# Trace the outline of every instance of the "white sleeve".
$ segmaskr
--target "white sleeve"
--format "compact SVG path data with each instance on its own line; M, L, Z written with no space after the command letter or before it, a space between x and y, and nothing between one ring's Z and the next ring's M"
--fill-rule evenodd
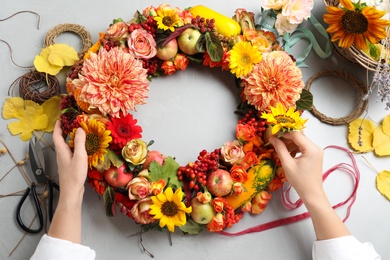
M313 260L376 260L380 260L381 258L379 254L375 250L372 244L367 242L363 243L359 241L353 236L345 236L341 237L332 239L316 241L314 242L312 250L312 254Z
M51 237L45 234L42 237L33 255L29 260L39 260L43 259L52 260L62 260L69 259L76 260L80 259L87 260L94 260L96 255L94 250L88 247L65 240L60 239Z

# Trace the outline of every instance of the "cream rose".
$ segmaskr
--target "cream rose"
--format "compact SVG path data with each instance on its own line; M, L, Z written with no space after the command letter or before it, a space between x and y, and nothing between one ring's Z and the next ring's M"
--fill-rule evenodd
M143 141L139 139L134 139L130 141L122 148L122 156L126 161L131 163L134 165L138 165L143 164L146 160L147 152L148 154L147 144Z
M289 22L288 17L284 16L280 13L279 15L278 13L275 23L275 27L279 35L283 35L285 33L292 33L298 26L298 24L293 24Z
M156 221L149 213L150 209L151 204L152 206L152 201L150 197L148 197L138 201L131 209L131 214L133 218L137 223L142 224L148 224L152 223Z
M227 142L222 146L221 151L221 155L225 162L227 162L231 164L234 164L241 163L243 159L245 156L242 145L237 141L239 140L235 140L233 141Z
M148 197L151 193L152 192L151 185L148 179L144 177L135 177L127 184L128 193L130 200L139 200Z

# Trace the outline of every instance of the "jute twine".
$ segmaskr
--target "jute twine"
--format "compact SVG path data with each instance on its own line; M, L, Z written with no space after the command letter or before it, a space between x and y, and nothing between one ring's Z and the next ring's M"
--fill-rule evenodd
M338 77L346 80L357 90L358 96L358 101L353 111L349 115L339 118L335 118L329 117L318 111L313 103L311 111L313 115L317 117L320 121L332 125L337 125L348 124L354 120L360 117L366 109L368 105L368 99L363 98L368 92L367 88L360 80L348 73L344 71L339 71L327 70L318 73L311 77L308 81L305 88L309 91L313 81L321 77L328 76Z
M45 37L44 41L45 47L54 44L55 40L55 38L65 32L71 32L77 34L81 39L82 43L82 47L80 51L78 53L79 58L81 59L86 51L92 46L92 39L91 35L88 30L84 27L80 25L76 24L59 24L48 31Z
M41 72L35 70L27 73L16 79L11 85L9 89L9 95L15 87L15 86L19 84L19 95L25 100L31 100L37 103L41 104L52 97L60 94L60 85L58 79L54 76Z

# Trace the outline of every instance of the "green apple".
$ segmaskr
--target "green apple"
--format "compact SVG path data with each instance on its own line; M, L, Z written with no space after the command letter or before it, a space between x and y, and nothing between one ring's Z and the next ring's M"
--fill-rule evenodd
M188 55L193 55L197 53L198 53L198 51L196 47L197 42L201 35L200 31L196 29L192 28L187 28L183 33L179 35L178 40L179 49L184 53Z
M205 204L201 202L195 197L191 199L191 206L192 208L191 217L196 223L203 224L208 224L212 219L216 213L213 207L210 203L205 203Z

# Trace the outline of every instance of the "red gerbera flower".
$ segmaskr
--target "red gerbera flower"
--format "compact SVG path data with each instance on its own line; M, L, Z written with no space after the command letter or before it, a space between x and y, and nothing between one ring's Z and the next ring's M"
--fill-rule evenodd
M142 130L141 126L136 125L137 121L130 113L125 116L121 113L119 118L110 118L110 122L107 123L107 129L111 130L111 135L113 139L112 144L121 148L127 144L131 140L137 138L141 138L142 136L141 134Z

